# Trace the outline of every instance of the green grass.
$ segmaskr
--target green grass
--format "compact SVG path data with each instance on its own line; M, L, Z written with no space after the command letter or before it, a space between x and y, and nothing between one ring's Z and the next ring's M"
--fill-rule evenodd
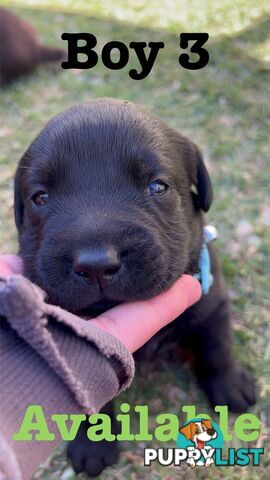
M98 39L98 51L106 42L116 39L128 43L132 41L165 41L165 48L160 54L151 74L145 80L137 82L129 79L128 70L137 65L135 59L122 71L106 70L100 62L95 69L87 71L63 71L58 74L47 68L41 68L31 77L21 79L0 93L1 110L0 127L1 144L0 163L0 253L15 252L17 245L12 208L12 183L17 161L34 137L52 116L73 104L104 96L120 97L145 105L171 125L192 138L201 147L214 184L215 200L208 217L219 229L218 245L226 279L233 305L236 356L243 362L251 366L258 380L261 395L253 412L262 419L263 433L261 441L267 452L259 468L212 468L208 470L160 467L156 464L147 470L142 464L142 444L128 444L117 467L109 469L101 476L102 480L121 479L136 480L149 478L153 480L221 478L257 480L270 478L269 437L270 397L269 372L270 349L269 314L270 229L269 224L269 180L270 176L269 147L269 70L266 65L269 58L269 16L265 0L250 1L174 0L163 2L140 0L136 2L116 1L29 0L12 2L13 10L37 27L43 40L52 45L64 43L59 39L62 32L82 31L94 33ZM210 411L203 396L196 387L187 369L167 364L153 372L149 364L143 378L138 375L131 389L119 398L119 402L127 400L132 404L149 402L152 424L155 415L164 411L178 413L182 404L196 404L201 411ZM204 70L188 71L178 66L178 34L187 31L207 31L210 36L208 44L210 63ZM36 475L40 479L73 479L74 475L67 465L61 448ZM0 3L11 6L11 2L1 1Z

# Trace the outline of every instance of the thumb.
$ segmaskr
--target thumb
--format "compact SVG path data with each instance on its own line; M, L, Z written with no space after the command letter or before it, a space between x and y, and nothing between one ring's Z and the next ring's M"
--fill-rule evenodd
M131 352L134 352L150 339L154 334L181 314L189 307L198 301L201 295L201 288L200 284L196 279L189 275L183 275L169 290L149 300L126 303L113 308L96 318L91 320L91 324L103 329L119 338Z

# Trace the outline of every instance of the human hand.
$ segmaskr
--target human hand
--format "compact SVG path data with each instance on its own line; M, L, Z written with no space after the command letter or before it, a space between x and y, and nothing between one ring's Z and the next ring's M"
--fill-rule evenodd
M180 315L189 307L198 301L201 295L201 287L199 282L190 275L184 275L178 279L170 289L149 300L133 302L122 304L109 310L97 317L91 320L92 324L110 333L118 338L132 352L134 352L150 339L153 335ZM22 274L23 270L23 264L21 258L15 255L5 255L0 257L0 275L7 276L13 274Z
M17 255L1 255L0 258L0 275L6 277L4 276L9 276L13 274L23 274L23 263L21 258Z
M184 275L178 279L170 289L149 300L132 302L120 305L109 310L92 320L91 323L119 338L133 354L134 352L147 342L152 336L184 312L188 308L199 300L201 295L201 288L200 283L196 279L189 275Z

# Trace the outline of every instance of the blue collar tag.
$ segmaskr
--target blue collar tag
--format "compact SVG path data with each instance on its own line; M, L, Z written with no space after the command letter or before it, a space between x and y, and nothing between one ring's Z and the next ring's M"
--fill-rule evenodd
M211 272L211 262L208 248L207 243L216 239L217 237L217 232L216 228L210 225L204 226L203 237L204 239L200 253L199 264L199 272L193 276L201 282L202 292L204 295L208 294L213 282L213 276Z

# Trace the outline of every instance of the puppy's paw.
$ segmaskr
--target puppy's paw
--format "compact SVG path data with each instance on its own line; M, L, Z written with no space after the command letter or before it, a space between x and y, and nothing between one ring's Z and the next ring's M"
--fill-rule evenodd
M199 379L199 383L207 395L212 406L214 407L218 405L227 405L230 411L235 413L239 413L247 411L249 407L250 407L256 403L256 396L255 381L252 374L247 370L234 364L233 368L225 373L219 373L219 375L211 376L203 379Z
M110 442L103 441L97 442L93 442L86 437L80 437L69 444L67 450L67 455L76 474L83 472L86 472L90 477L98 476L105 468L114 464L117 462L119 454L117 443L116 441Z

